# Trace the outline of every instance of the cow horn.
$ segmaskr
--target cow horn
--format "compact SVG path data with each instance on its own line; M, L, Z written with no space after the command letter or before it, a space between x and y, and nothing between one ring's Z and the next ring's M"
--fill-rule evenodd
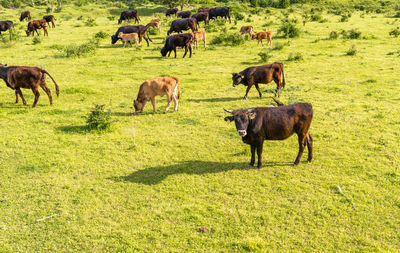
M233 110L228 110L224 108L223 108L226 112L231 113L233 113Z

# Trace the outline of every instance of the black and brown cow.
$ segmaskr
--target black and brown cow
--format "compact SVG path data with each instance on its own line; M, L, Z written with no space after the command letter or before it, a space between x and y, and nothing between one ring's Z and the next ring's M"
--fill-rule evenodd
M168 58L173 50L175 54L175 59L176 57L176 48L179 47L185 48L185 52L183 56L183 59L186 55L188 50L190 51L190 57L192 56L192 52L193 34L189 33L186 33L182 34L178 34L167 37L164 47L161 49L161 53L164 58L169 52L168 56Z
M3 32L4 32L13 28L13 22L9 20L5 21L0 21L0 35L2 31Z
M209 12L209 20L218 18L219 17L227 19L229 19L229 21L231 24L230 9L229 7L216 7L214 8L209 9L208 14Z
M179 18L190 18L192 14L190 11L182 11L178 13L177 16Z
M139 25L135 26L124 26L119 28L115 34L111 36L112 44L114 44L119 40L122 38L118 38L118 36L120 32L125 33L137 33L139 37L139 44L142 40L143 37L146 40L147 44L148 47L149 45L149 41L153 42L152 41L146 32L148 28L147 26Z
M34 37L34 35L35 31L39 37L38 29L43 29L44 31L44 36L48 36L47 25L46 20L45 19L42 19L38 20L33 20L29 22L27 26L27 30L25 31L28 37L29 37L32 32Z
M192 18L196 19L197 24L199 25L199 22L203 21L206 24L204 25L208 24L209 20L209 17L208 12L201 12L199 13L194 14L193 13Z
M140 20L138 11L136 10L126 10L128 11L124 11L120 14L120 18L118 20L118 24L120 24L123 22L121 21L127 20L128 22L132 19L136 20L135 21L135 23L139 23Z
M254 85L259 93L260 99L262 96L258 83L267 84L273 81L278 85L275 91L275 96L277 95L279 90L285 87L285 81L283 67L283 63L275 62L276 63L260 66L250 67L238 73L232 73L233 87L235 87L240 84L247 86L246 93L243 99L246 99L250 88ZM280 80L282 75L282 81Z
M25 19L27 19L29 22L31 19L30 11L23 11L20 16L19 20L22 21Z
M169 31L168 30L167 35L169 35L173 32L181 33L183 31L191 29L193 31L191 32L197 31L197 24L196 19L192 18L187 18L183 19L180 19L174 20L171 24Z
M16 99L16 103L18 103L18 96L20 96L24 105L27 105L20 88L31 89L35 96L35 99L32 107L35 107L38 101L40 94L38 90L39 86L45 91L49 98L50 104L53 104L53 101L50 89L47 86L45 78L46 74L52 79L55 85L57 97L59 94L59 88L57 84L51 75L45 70L37 67L21 66L9 66L0 64L0 78L4 80L7 86L14 90L15 90Z
M55 28L55 24L54 23L55 17L52 15L46 15L42 17L44 18L42 19L46 20L47 23L49 27L51 27L50 24L51 23L53 28Z
M251 158L249 166L254 166L255 160L255 152L257 149L258 161L257 167L259 170L262 166L262 153L264 140L283 140L288 138L295 133L297 134L298 138L299 150L294 165L300 164L299 163L306 144L308 149L308 157L307 162L311 162L313 155L312 149L313 145L313 140L309 131L313 115L312 105L308 103L297 103L292 105L273 107L260 107L248 109L230 110L225 110L233 115L225 118L226 121L234 121L236 126L237 132L242 138L243 142L251 146Z
M169 8L171 9L167 9L166 12L166 16L170 16L172 15L176 16L179 10L176 8Z

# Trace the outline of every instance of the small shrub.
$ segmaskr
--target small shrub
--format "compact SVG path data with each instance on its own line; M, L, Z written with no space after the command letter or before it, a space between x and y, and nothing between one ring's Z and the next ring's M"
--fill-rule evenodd
M350 18L346 15L342 15L340 21L341 22L347 22L349 19Z
M400 11L399 11L392 17L396 18L400 18Z
M252 20L249 16L246 20L246 22L251 23L252 21Z
M95 41L91 41L80 45L71 45L63 47L60 51L62 51L65 57L79 57L87 55L94 54L96 51L98 45Z
M91 18L89 18L85 21L85 25L91 27L98 25L95 23L95 19Z
M356 29L352 29L347 31L343 30L341 33L343 38L346 39L360 39L361 37L361 32Z
M109 16L106 18L110 21L112 21L116 19L116 17L114 16Z
M225 32L216 37L214 37L210 44L213 45L224 45L237 46L241 45L245 43L245 39L237 33L230 34L230 33Z
M243 20L244 20L245 16L243 14L239 13L235 13L234 15L236 20L240 20L238 21Z
M329 39L331 40L335 40L339 37L339 33L335 31L331 31L329 35Z
M318 22L322 20L323 19L322 15L318 14L315 14L311 15L311 21Z
M42 42L42 41L38 35L36 38L35 36L32 40L32 42L34 45L39 44Z
M389 33L390 36L396 37L396 38L400 36L400 29L398 26L396 29L394 29L391 31Z
M267 49L269 50L265 50L258 53L259 58L260 56L261 62L268 62L272 56L271 51L271 49Z
M105 110L105 105L97 105L97 103L86 118L88 119L86 121L88 129L101 131L108 130L110 127L112 122L111 119L111 106L109 110Z
M288 57L287 61L303 61L304 59L301 53L297 52L298 53L290 53Z
M283 32L283 36L287 38L292 38L299 37L300 33L300 29L297 26L297 19L289 19L287 18L283 20L281 26L278 30L278 34Z
M94 38L99 40L101 39L105 39L109 37L107 33L102 31L97 32L94 36Z
M351 56L353 56L357 54L357 50L355 45L353 44L351 48L346 52L346 55Z
M290 7L290 0L279 0L278 3L278 7L281 8L285 9Z
M83 16L82 15L78 17L77 20L83 20Z
M288 43L282 43L279 42L275 43L272 49L273 50L279 51L283 49L284 47L288 45Z

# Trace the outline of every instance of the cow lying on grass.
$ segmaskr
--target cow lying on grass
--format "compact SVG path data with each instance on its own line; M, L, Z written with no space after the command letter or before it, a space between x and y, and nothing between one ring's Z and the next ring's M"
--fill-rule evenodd
M272 33L271 31L268 31L264 32L259 32L251 36L251 40L256 39L258 41L257 46L258 46L261 41L261 45L263 46L263 42L262 41L263 39L267 39L267 47L269 43L269 45L272 46Z
M164 58L169 52L168 56L168 58L173 50L175 54L175 59L176 57L176 48L179 47L185 48L185 52L183 56L183 59L186 55L188 50L190 51L190 58L192 55L192 49L193 35L191 33L187 33L183 34L178 34L167 37L164 47L161 49L161 53Z
M248 166L254 166L255 160L255 152L257 148L258 162L257 168L260 169L262 166L262 158L263 144L264 140L283 140L288 138L295 133L296 133L298 137L299 149L298 154L293 165L299 164L303 152L306 144L308 149L308 157L307 162L311 162L313 155L312 151L313 141L309 131L313 115L312 105L308 103L297 103L292 105L273 107L260 107L248 109L230 110L223 109L233 115L225 118L225 121L235 121L237 132L242 138L243 142L251 146L251 160Z
M57 97L59 94L59 88L57 84L50 74L45 70L41 69L37 67L19 66L10 66L4 65L0 63L0 78L4 80L7 86L15 90L16 99L16 103L18 103L18 96L20 96L24 105L27 105L20 88L31 89L35 96L35 99L32 107L35 107L38 101L40 94L38 90L39 86L45 91L49 98L51 106L53 103L53 101L50 89L47 86L45 78L46 74L51 78L55 85Z
M253 26L242 26L240 30L240 31L242 38L245 34L249 34L249 40L251 40L253 36L254 30L253 31Z
M139 43L139 37L137 33L133 33L125 34L121 32L118 34L118 38L121 38L124 43L124 49L128 41L131 46L132 46L131 42L133 39L136 43L136 48L138 47Z
M206 31L204 30L202 31L194 32L193 35L193 42L196 49L198 48L198 42L199 40L203 40L204 44L204 48L206 48Z
M32 32L34 37L34 33L36 32L39 37L38 29L42 29L43 27L44 32L44 36L48 36L48 32L46 27L47 25L45 18L40 20L34 20L29 22L27 26L27 30L25 31L28 37L29 37Z
M170 77L162 77L151 79L146 81L140 86L138 94L137 99L134 100L133 105L135 109L135 113L142 112L145 105L149 100L152 102L153 112L156 113L155 96L162 96L166 95L168 103L164 111L165 114L171 105L172 101L174 101L174 112L176 112L178 108L178 100L180 96L179 78L172 76Z

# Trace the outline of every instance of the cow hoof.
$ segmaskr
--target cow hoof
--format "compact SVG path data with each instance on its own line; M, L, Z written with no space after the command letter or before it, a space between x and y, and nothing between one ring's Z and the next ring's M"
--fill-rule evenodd
M300 162L294 162L293 166L297 166L299 163Z
M247 165L249 166L248 167L250 168L254 166L255 165L251 163Z
M307 163L311 163L311 159L307 159L306 163L307 161Z
M258 166L257 169L260 170L261 168L261 166Z

